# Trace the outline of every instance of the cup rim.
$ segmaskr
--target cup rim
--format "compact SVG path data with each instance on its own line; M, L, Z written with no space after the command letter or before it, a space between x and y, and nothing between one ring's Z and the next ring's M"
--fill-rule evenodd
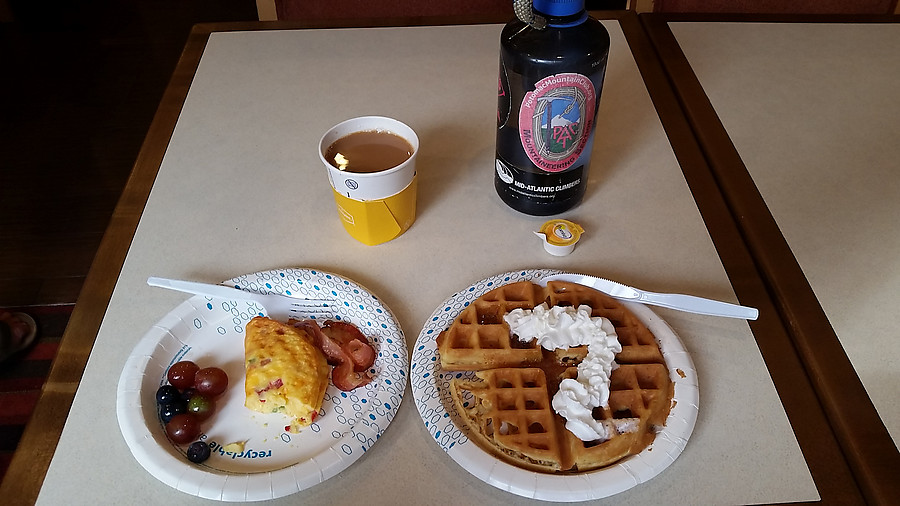
M347 119L329 128L321 137L318 144L318 153L320 160L330 170L338 171L343 174L353 174L353 178L368 179L381 177L403 170L418 153L419 149L419 140L415 131L405 123L394 118L383 116L371 115L369 116L360 116ZM364 121L383 122L391 124L405 130L404 134L388 127L382 129L399 136L411 144L413 151L409 158L397 165L387 169L375 172L358 172L344 171L333 166L324 156L324 152L334 141L357 132L375 130L379 127L350 130L338 136L326 146L324 140L346 125L351 123Z

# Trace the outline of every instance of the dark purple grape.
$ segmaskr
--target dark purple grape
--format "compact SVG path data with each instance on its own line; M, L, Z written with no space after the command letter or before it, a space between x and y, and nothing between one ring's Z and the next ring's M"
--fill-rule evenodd
M196 395L197 391L194 387L190 387L185 389L181 392L181 399L185 402L189 402L191 398L195 393Z
M158 405L162 405L169 404L176 401L181 399L181 395L176 387L169 385L163 385L157 390L156 395L156 401Z
M167 404L159 405L158 410L159 416L163 423L166 424L176 415L186 413L187 409L187 404L179 399L177 402Z
M190 445L187 451L187 456L190 461L196 463L202 463L210 457L211 453L210 447L207 443L200 441L196 441Z

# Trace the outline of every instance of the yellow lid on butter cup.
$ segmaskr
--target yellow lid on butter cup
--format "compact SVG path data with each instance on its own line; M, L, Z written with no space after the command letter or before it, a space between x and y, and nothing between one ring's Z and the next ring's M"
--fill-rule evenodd
M562 219L556 219L545 222L541 227L540 231L534 233L543 239L544 249L551 254L558 256L562 256L570 254L574 249L575 245L584 231L581 226L573 222Z

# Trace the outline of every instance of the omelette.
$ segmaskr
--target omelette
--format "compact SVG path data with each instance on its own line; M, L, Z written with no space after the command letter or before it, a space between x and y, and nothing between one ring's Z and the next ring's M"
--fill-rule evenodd
M315 420L322 405L328 382L330 368L323 353L316 345L312 336L303 330L265 317L255 317L246 325L245 346L245 366L246 370L245 389L246 396L245 405L248 409L262 413L282 413L292 418L291 425L285 429L295 433Z

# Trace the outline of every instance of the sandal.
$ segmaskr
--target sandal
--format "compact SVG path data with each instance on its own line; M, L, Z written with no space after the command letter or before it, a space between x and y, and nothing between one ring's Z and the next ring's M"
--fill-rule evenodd
M12 313L3 311L0 315L0 363L14 355L28 348L35 340L37 333L37 325L34 319L30 315L20 312L14 312Z

